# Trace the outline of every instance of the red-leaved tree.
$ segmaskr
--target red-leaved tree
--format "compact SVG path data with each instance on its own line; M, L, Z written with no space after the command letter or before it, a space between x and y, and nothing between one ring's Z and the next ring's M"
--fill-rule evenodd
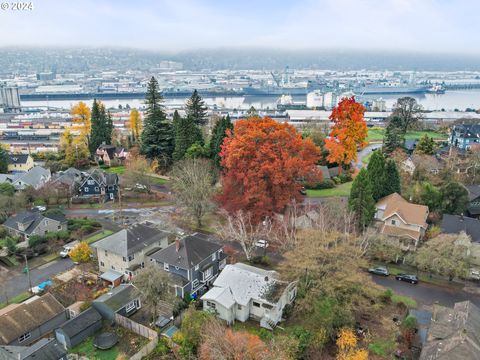
M221 157L224 170L222 178L222 193L219 197L220 204L230 213L235 213L240 210L251 213L253 221L260 221L265 217L284 210L291 201L301 199L302 181L311 181L311 177L321 180L315 166L319 158L320 150L310 139L303 139L293 126L286 123L280 123L270 118L253 117L245 120L240 120L235 123L233 134L229 132L222 146Z
M333 109L329 118L334 124L331 130L329 137L325 139L325 146L329 153L327 160L331 163L337 163L341 165L348 165L357 160L357 150L367 146L366 140L368 131L364 116L365 109L363 105L355 101L354 97L350 98L343 98L337 106Z

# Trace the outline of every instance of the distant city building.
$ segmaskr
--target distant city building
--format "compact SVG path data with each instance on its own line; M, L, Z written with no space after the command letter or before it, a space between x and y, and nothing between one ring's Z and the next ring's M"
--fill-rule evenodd
M37 80L42 81L48 81L53 80L56 78L56 74L52 72L45 72L41 73L37 73L36 76Z
M18 87L14 86L8 86L5 84L0 84L0 109L3 109L3 112L20 112L21 108Z
M382 112L386 111L386 101L382 98L377 99L373 100L372 105L372 110L374 111L378 111Z
M320 90L315 90L307 94L306 105L309 108L319 108L324 106L324 96Z

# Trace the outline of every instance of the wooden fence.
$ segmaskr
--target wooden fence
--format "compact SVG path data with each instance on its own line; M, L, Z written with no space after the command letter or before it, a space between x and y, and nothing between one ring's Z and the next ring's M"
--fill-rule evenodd
M116 313L114 319L115 323L141 336L148 338L150 341L143 347L134 355L130 357L130 360L140 360L144 357L148 355L154 350L157 345L158 341L158 333L155 331L143 325L137 323L130 319Z

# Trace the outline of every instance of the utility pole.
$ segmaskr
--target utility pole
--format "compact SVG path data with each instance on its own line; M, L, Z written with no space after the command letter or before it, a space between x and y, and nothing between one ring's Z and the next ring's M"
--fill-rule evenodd
M29 284L29 292L32 292L32 285L30 273L30 270L28 266L28 260L26 254L23 254L25 261L25 268L27 272Z

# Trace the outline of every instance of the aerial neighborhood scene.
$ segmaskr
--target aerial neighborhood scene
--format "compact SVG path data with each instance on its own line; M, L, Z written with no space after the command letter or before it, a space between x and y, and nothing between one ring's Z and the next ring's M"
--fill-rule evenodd
M480 47L479 3L466 0L335 0L195 1L145 0L124 2L105 0L72 2L36 1L0 3L0 131L0 360L244 360L480 360Z

